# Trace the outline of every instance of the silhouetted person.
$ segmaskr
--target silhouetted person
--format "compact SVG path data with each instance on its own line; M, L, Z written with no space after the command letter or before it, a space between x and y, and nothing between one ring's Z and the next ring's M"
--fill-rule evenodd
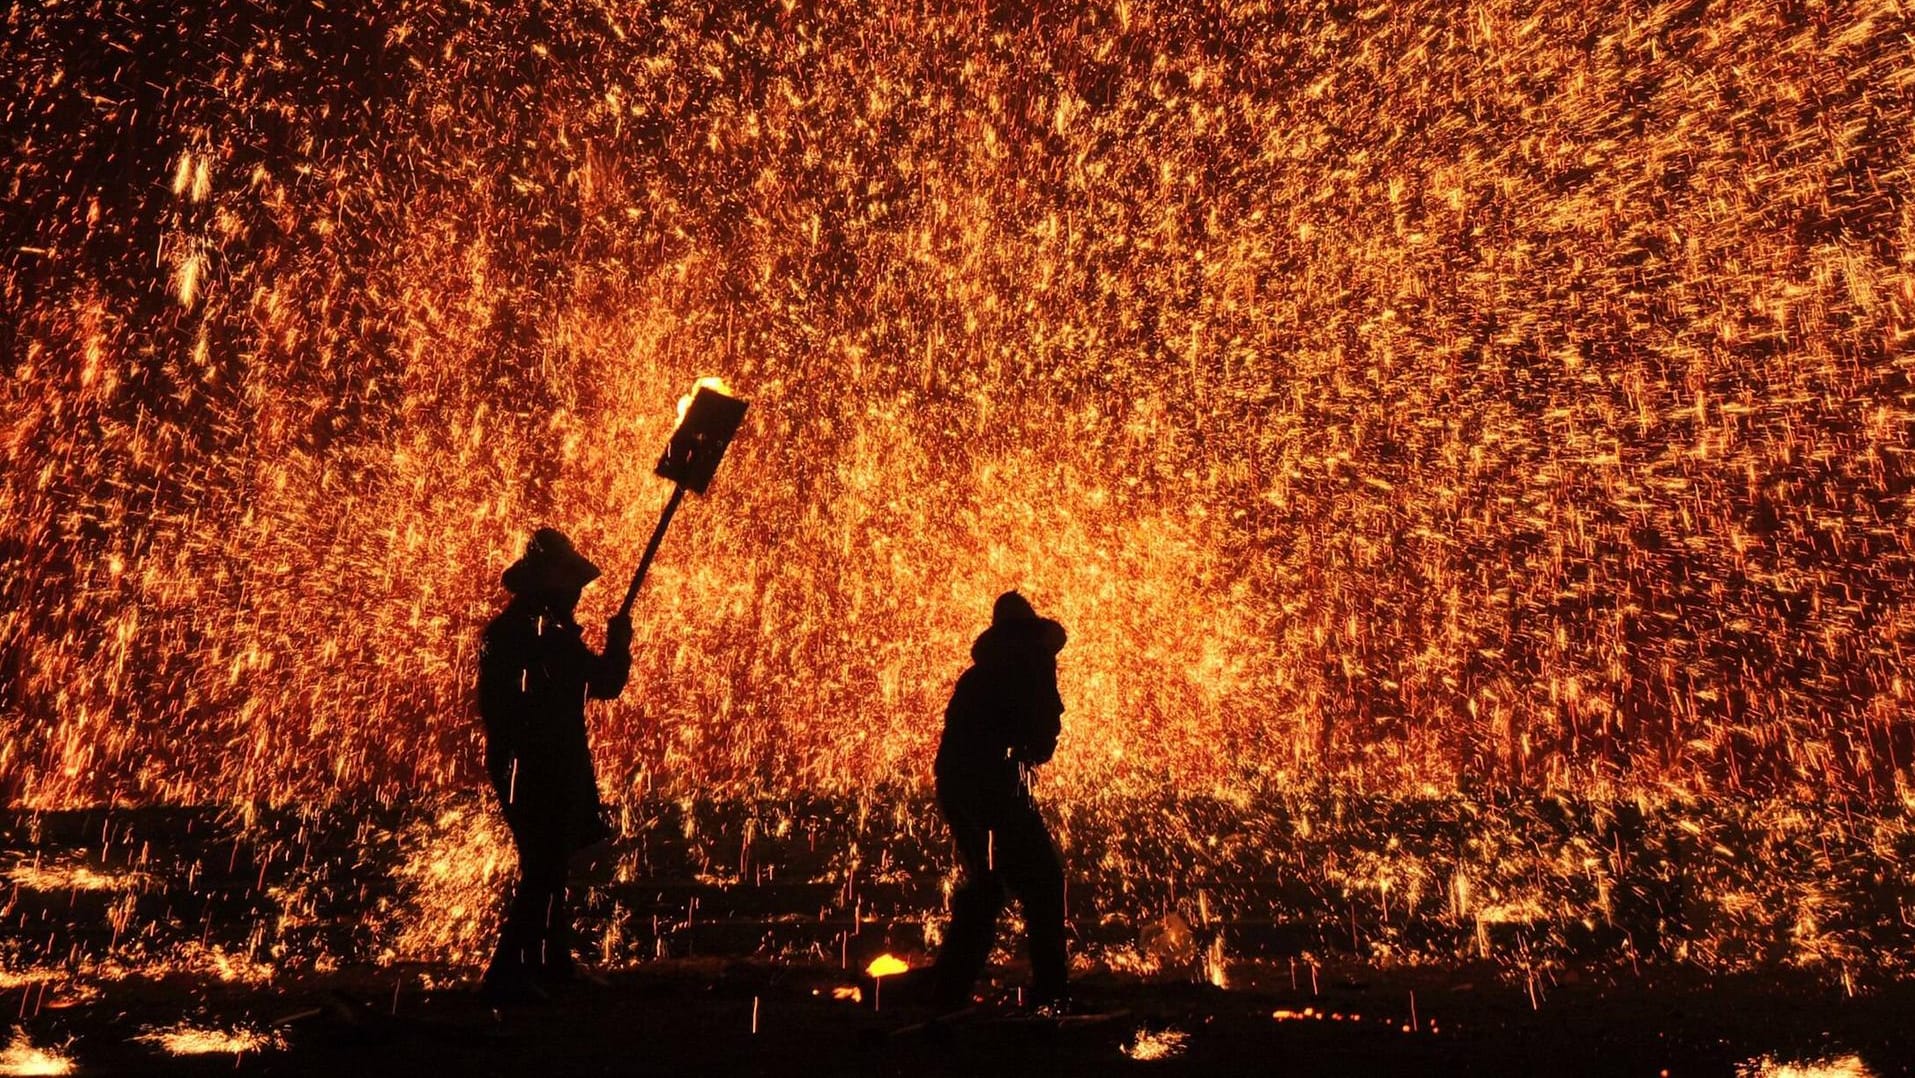
M1061 624L1038 616L1027 600L1013 590L995 600L992 624L972 645L973 665L960 676L949 703L935 769L938 800L961 859L965 880L952 897L952 919L936 964L933 983L937 1005L951 1009L966 1005L988 958L1007 891L1018 898L1025 918L1035 1006L1060 1006L1066 1001L1067 977L1064 932L1064 883L1061 858L1030 793L1029 770L1048 761L1054 752L1064 708L1056 686L1056 656L1067 640Z
M523 556L503 573L502 583L514 597L484 630L480 661L479 706L487 733L486 767L513 836L518 855L519 877L484 983L486 994L497 1001L526 1001L544 997L540 984L577 979L565 885L569 861L573 852L607 837L584 721L585 701L615 698L628 680L632 630L629 618L614 618L607 627L605 653L595 655L584 642L573 612L583 587L601 574L599 568L578 553L564 534L549 528L534 533Z

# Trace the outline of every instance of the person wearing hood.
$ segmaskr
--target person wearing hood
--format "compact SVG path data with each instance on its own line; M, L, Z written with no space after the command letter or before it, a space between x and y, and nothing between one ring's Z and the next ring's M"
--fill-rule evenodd
M523 556L503 573L502 582L513 598L483 631L477 700L486 735L485 766L511 831L518 856L519 877L483 982L485 995L497 1002L530 1002L545 998L544 986L580 978L573 956L566 878L572 853L607 837L583 716L587 699L612 700L622 691L630 672L632 627L628 616L608 623L604 653L594 653L585 643L573 613L583 588L601 574L599 568L579 553L563 533L545 527L531 536Z
M1007 893L1017 896L1023 910L1032 975L1032 1005L1055 1010L1067 1005L1063 870L1060 856L1032 795L1029 780L1032 770L1050 760L1060 733L1063 704L1056 685L1056 657L1066 642L1066 632L1058 622L1040 617L1023 595L1010 590L995 601L991 626L972 644L973 665L959 677L948 706L935 768L938 803L952 834L964 873L964 883L951 895L952 919L936 962L933 980L936 1005L950 1010L967 1005L988 958Z

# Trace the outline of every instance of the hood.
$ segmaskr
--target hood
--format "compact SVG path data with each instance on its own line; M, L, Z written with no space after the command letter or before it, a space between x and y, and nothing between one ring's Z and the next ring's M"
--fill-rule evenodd
M1046 618L1032 617L998 622L979 635L972 645L971 654L974 664L993 665L1034 653L1053 658L1065 645L1068 636L1060 623Z

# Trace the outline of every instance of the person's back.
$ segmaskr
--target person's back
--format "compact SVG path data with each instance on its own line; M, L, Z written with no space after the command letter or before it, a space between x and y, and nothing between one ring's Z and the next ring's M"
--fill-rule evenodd
M486 626L482 639L479 703L487 734L486 767L502 799L525 805L560 796L591 803L581 811L596 816L596 792L585 728L586 699L611 699L621 690L628 669L614 648L610 656L597 656L583 643L582 630L571 618L535 601L517 597Z
M952 896L953 918L937 962L936 990L941 1006L964 1006L986 961L1007 890L1019 898L1024 913L1033 973L1033 1001L1042 1004L1063 1004L1066 987L1062 864L1030 792L1026 771L1051 759L1060 731L1063 706L1056 687L1056 655L1066 641L1060 624L1038 617L1024 597L1009 591L996 600L992 624L972 646L973 665L960 676L946 710L944 730L934 770L939 803L966 872L964 883Z
M1010 792L1019 782L1019 767L1047 763L1054 751L1064 708L1056 686L1056 653L1064 645L1065 632L1057 622L1039 618L1014 591L998 602L1008 612L977 638L972 647L973 665L960 676L946 710L944 729L934 769L939 785L962 785L984 792Z

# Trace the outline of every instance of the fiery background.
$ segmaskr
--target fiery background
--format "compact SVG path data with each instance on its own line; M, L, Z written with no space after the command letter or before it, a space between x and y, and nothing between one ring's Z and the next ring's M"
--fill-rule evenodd
M1046 781L1067 791L1315 789L1891 795L1911 760L1911 338L1915 333L1915 9L1902 2L1183 4L462 3L129 5L32 0L0 16L5 203L1 216L0 791L15 806L394 797L477 781L477 725L468 702L477 630L502 600L496 577L536 525L562 526L609 571L582 608L590 625L607 615L668 490L648 473L693 378L721 374L754 405L709 498L687 505L641 599L633 687L592 721L607 793L860 791L923 775L947 691L998 590L1018 586L1073 633L1062 667L1067 735Z

